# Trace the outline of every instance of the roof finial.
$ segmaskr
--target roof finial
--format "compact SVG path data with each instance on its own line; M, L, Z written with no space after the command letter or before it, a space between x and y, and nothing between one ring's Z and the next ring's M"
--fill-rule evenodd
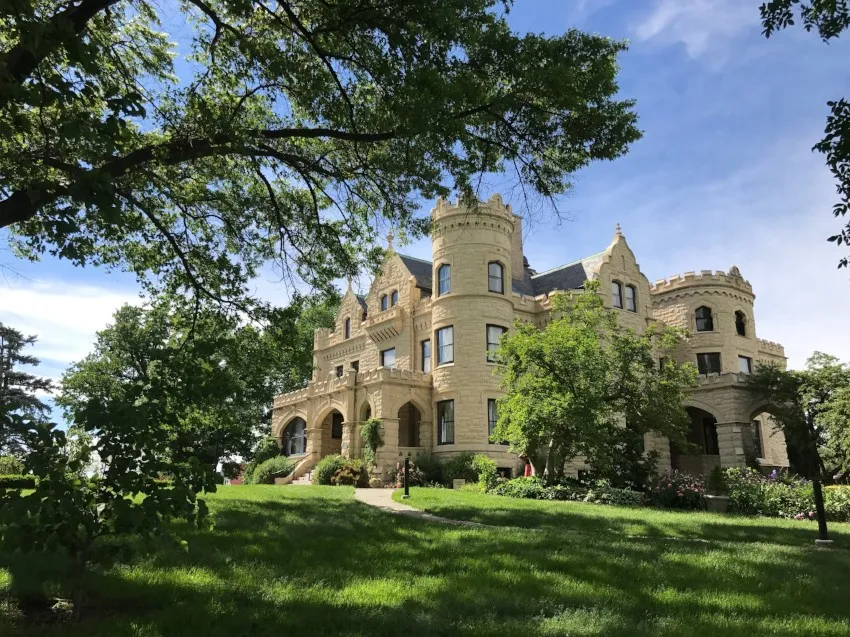
M622 233L620 224L619 221L616 225L616 235L618 236L622 236Z
M391 229L386 236L387 240L387 248L388 250L393 249L393 243L394 235Z

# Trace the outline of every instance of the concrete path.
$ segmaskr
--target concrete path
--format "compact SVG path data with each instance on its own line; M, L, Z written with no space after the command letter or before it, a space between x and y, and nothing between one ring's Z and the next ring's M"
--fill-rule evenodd
M469 521L457 520L437 516L396 501L392 497L394 490L382 488L356 488L354 495L355 499L367 505L375 507L390 513L423 519L428 521L460 526L482 528L500 528L491 525L487 525Z

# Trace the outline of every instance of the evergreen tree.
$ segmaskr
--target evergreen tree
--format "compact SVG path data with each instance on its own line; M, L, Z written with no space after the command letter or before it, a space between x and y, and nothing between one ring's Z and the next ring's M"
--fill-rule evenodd
M40 391L52 391L52 383L48 380L22 370L24 366L35 367L40 363L39 359L24 352L25 348L36 343L36 336L25 336L18 330L0 323L0 454L19 455L23 449L23 444L19 436L8 427L6 415L16 414L34 420L42 420L51 409L35 394Z

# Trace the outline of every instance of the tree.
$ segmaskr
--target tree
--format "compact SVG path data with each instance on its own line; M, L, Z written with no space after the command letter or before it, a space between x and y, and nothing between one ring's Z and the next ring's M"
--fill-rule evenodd
M846 0L770 0L760 5L763 33L767 39L776 32L795 24L795 16L799 15L803 28L807 31L815 30L824 42L837 38L850 26L850 6ZM850 102L843 98L826 102L830 110L824 136L812 149L826 155L826 163L836 180L836 188L839 198L832 211L835 217L846 217L850 206ZM829 237L829 241L850 247L850 217L847 222L836 235ZM845 256L839 260L839 267L847 267L850 262L850 257Z
M23 352L25 347L35 345L37 336L25 336L15 329L0 323L0 415L15 413L34 420L42 420L51 409L37 396L36 392L50 392L53 387L51 381L23 371L22 366L36 367L39 363L39 359ZM18 435L4 424L4 420L0 419L0 455L5 454L20 455L23 451L23 442Z
M61 394L57 402L65 409L70 419L98 437L100 430L114 425L102 418L116 409L132 413L142 426L158 426L169 433L169 452L175 461L185 462L193 456L213 469L221 459L248 455L275 394L300 386L312 370L311 345L305 342L304 332L327 325L338 299L311 301L298 297L289 309L270 311L267 330L245 325L207 305L198 309L175 297L163 296L147 308L124 306L115 313L113 325L98 333L94 352L68 370L63 378Z
M760 365L748 379L749 387L755 397L769 404L771 414L784 435L790 464L796 472L808 478L823 478L828 480L837 473L850 471L850 364L840 362L836 357L816 351L808 360L805 370L785 370L773 365Z
M180 0L179 32L163 33L159 5L145 0L15 0L0 12L0 228L11 227L17 251L34 259L45 251L79 264L93 263L132 270L152 289L190 289L204 297L230 301L246 296L246 283L264 263L275 261L285 276L299 276L318 286L378 260L372 242L381 220L411 234L425 229L427 220L413 218L421 199L456 192L470 200L484 175L510 169L532 205L567 191L571 174L594 160L618 158L640 136L631 100L617 99L616 58L626 44L575 30L553 37L512 33L505 19L511 0L341 0ZM179 78L173 60L188 55Z
M550 483L562 476L565 460L583 454L590 462L609 463L612 457L626 451L624 447L642 444L644 433L655 432L677 441L682 440L689 425L688 416L683 406L684 388L696 384L696 371L691 364L678 365L670 355L684 336L676 329L651 325L641 334L620 326L616 314L604 308L597 281L588 281L583 292L577 295L558 295L552 298L556 315L543 329L517 321L512 332L502 337L497 355L504 394L498 403L499 417L492 439L508 441L513 451L527 456L539 475L545 474ZM663 367L658 364L659 355L668 361Z

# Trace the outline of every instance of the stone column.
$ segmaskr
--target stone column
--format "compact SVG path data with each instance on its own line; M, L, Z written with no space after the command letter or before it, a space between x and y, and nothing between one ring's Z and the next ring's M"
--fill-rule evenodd
M383 433L384 445L378 449L376 461L378 473L382 475L388 473L393 473L399 458L399 418L381 418L383 429Z
M343 421L343 434L341 444L341 455L347 458L356 458L359 450L358 450L356 438L357 432L357 426L359 424L355 421Z
M737 422L730 422L726 423L716 423L721 468L737 467L744 468L746 464L745 448L746 448L745 436L749 433L749 443L752 447L752 439L749 427L749 423Z
M306 452L308 455L312 454L317 459L322 458L322 431L321 422L317 426L305 428L306 438Z
M419 446L423 448L427 451L431 451L434 443L432 433L433 433L432 426L432 421L428 420L420 420L419 427Z
M662 472L671 469L671 461L670 444L668 438L656 433L649 433L645 435L645 449L647 453L654 451L658 454L656 466L657 471Z

